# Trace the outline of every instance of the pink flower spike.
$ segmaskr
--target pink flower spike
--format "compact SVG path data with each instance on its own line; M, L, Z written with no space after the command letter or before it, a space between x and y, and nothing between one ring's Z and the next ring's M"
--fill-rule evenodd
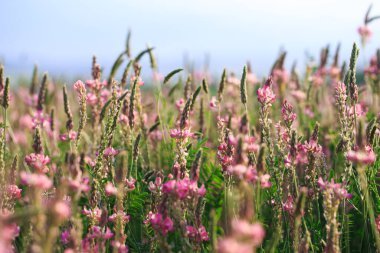
M75 82L73 86L74 86L74 89L78 92L82 92L86 91L86 89L84 83L81 81L79 80Z
M71 210L67 203L63 201L58 201L54 206L54 211L57 215L58 218L64 220L69 218L71 214Z
M163 184L163 188L162 189L164 193L169 193L173 192L173 189L174 191L176 185L176 181L174 180L171 180L167 181L167 182Z
M8 197L9 195L11 199L20 199L21 197L21 195L22 189L19 189L17 185L9 185L7 189Z
M119 151L114 149L114 148L111 147L107 147L104 152L104 156L108 157L111 156L116 156L119 152Z
M42 174L38 174L28 173L23 171L23 172L20 173L21 181L21 183L27 185L42 189L46 190L52 187L53 185L53 183L46 175Z
M49 171L48 167L46 165L50 162L50 158L49 157L42 154L37 154L33 153L31 154L26 156L25 158L25 162L30 166L40 173L45 173Z
M116 195L117 193L117 188L110 182L108 182L105 187L105 192L107 196Z

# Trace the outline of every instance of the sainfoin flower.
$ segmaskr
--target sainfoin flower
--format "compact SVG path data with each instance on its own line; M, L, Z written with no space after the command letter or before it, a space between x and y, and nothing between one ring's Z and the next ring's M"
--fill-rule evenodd
M69 206L66 202L62 201L58 201L60 202L55 203L54 208L53 206L54 211L59 219L67 219L69 218L71 214L71 210Z
M366 42L370 37L371 39L372 34L372 30L366 25L365 25L358 27L358 32L360 35L363 41Z
M105 187L105 192L107 196L116 195L117 193L117 188L110 182L108 182Z
M148 215L147 223L148 221L154 229L164 235L166 235L168 232L173 231L174 227L174 224L172 220L168 217L162 217L164 216L160 213L154 213L150 212Z
M250 223L244 220L240 219L236 219L232 221L231 226L232 230L231 235L222 239L218 243L218 253L232 253L241 252L245 253L245 252L249 253L253 252L253 249L259 246L262 242L265 236L265 231L261 224L259 223L250 224Z
M73 86L74 86L74 89L78 92L84 92L86 89L84 83L81 81L79 80L75 82Z
M352 197L353 196L349 193L347 191L342 184L338 183L335 183L333 179L329 182L326 181L326 182L320 177L317 182L319 187L322 191L327 191L333 193L335 197L340 198L338 199L348 198L348 199Z
M128 215L124 212L120 210L110 216L109 217L109 221L114 222L119 218L123 221L123 222L128 223L130 219L130 216Z
M204 241L208 241L209 239L208 234L204 226L200 226L198 229L193 226L186 226L186 234L189 238L198 242Z
M49 157L42 154L37 154L33 153L31 154L26 156L25 158L25 162L30 166L36 170L37 172L44 173L48 172L49 169L48 168L46 165L50 162L50 158Z
M262 105L266 105L271 106L271 105L275 100L276 96L271 87L271 83L270 82L266 82L263 87L258 89L257 92L258 100Z
M14 185L9 185L7 188L7 192L9 197L13 199L20 199L21 197L21 195L22 189L19 189L18 186L13 184Z
M53 183L47 176L43 174L39 174L29 173L23 171L23 172L20 173L21 183L27 185L42 189L46 190L52 187Z
M107 147L104 151L104 156L108 157L111 156L116 156L119 152L119 151L111 147Z
M359 151L350 150L347 154L347 159L355 163L367 164L369 165L373 164L376 160L376 155L372 148L370 146L366 146L364 151L359 150Z

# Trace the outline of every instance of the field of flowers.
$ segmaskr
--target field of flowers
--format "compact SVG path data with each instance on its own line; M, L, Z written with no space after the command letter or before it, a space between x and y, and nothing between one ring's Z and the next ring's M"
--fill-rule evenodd
M0 253L17 252L119 252L205 252L236 253L265 252L380 252L380 159L380 49L366 64L364 71L357 71L359 47L353 43L351 55L340 55L339 44L333 52L329 47L322 48L318 64L307 64L305 73L299 74L295 66L289 71L284 68L286 52L281 53L266 77L260 81L247 63L237 75L225 69L218 78L212 78L206 73L199 73L188 67L174 70L165 76L158 73L153 48L149 48L136 55L131 54L129 35L126 45L109 73L105 73L94 56L89 80L66 84L39 72L36 65L29 86L6 79L7 69L0 67L1 114L0 137ZM359 29L363 47L371 35L368 25L372 20L366 15L365 24ZM151 69L142 69L141 58L149 58ZM151 81L144 83L141 77L144 72L154 74Z

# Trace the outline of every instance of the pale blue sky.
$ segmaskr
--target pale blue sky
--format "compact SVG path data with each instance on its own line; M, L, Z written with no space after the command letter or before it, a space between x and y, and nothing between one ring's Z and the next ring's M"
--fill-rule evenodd
M165 73L182 65L185 53L198 64L202 63L206 53L210 55L212 72L220 72L224 66L240 72L242 65L248 60L252 61L253 70L265 75L282 47L289 52L287 62L289 67L295 58L300 64L304 62L306 50L319 58L319 49L329 43L334 51L337 42L342 42L342 55L347 60L353 41L359 42L357 27L362 24L365 13L370 3L374 3L372 14L380 14L380 1L354 0L218 0L137 0L133 1L121 0L98 1L94 0L67 0L63 1L53 0L1 0L1 10L0 61L4 63L9 73L31 73L33 64L38 62L40 69L56 74L90 74L91 55L96 54L107 74L112 63L124 46L127 30L132 28L132 53L137 53L148 44L155 47L160 70ZM375 34L363 53L368 59L380 45L380 20L369 24Z

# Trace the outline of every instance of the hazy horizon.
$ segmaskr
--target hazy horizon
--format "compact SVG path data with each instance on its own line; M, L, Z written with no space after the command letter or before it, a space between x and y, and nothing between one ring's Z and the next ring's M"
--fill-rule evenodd
M3 30L0 39L0 62L4 64L7 75L30 75L34 64L38 63L40 71L47 71L53 75L90 76L91 56L96 54L107 75L113 62L124 47L128 29L132 30L132 53L136 54L145 48L147 44L154 47L160 71L164 74L175 68L181 67L185 56L200 67L208 55L211 73L219 73L224 66L238 73L247 60L251 61L254 72L266 75L281 48L289 52L286 63L289 67L295 59L301 66L305 61L307 53L318 60L320 48L329 44L333 52L338 43L342 43L341 52L341 60L348 60L353 42L361 43L356 29L363 23L364 14L372 1L338 0L298 0L282 1L278 0L260 1L237 0L181 1L159 0L126 1L116 0L104 2L87 0L79 1L72 0L61 2L42 0L35 1L3 1L3 13L0 18ZM373 37L365 49L360 55L359 64L374 53L380 39L380 21L375 21L369 25L373 31ZM380 14L380 2L374 2L372 15ZM151 72L145 68L145 74Z

